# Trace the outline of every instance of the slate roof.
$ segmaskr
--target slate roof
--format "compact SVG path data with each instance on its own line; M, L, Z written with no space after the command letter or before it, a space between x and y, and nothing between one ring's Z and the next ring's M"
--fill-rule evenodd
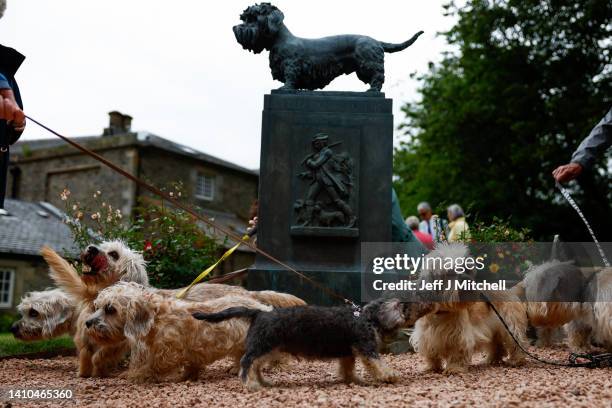
M68 227L62 222L64 215L60 210L48 203L42 202L37 203L11 199L7 199L4 206L9 215L0 215L0 254L38 255L42 246L46 245L61 253L67 252L72 255L78 254L78 250L75 245Z
M97 142L107 142L116 138L117 142L139 145L143 147L153 147L170 152L203 161L207 163L255 176L259 176L259 170L248 169L231 162L227 161L178 143L172 141L148 132L138 132L119 135L107 136L80 136L70 138L95 150ZM13 155L25 157L24 153L52 149L65 146L68 144L59 138L53 138L50 139L23 140L15 144L11 149ZM109 143L103 143L106 147L110 145Z

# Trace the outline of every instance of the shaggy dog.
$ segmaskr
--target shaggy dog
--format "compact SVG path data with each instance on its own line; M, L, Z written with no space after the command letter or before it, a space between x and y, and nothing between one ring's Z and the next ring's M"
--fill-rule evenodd
M311 359L340 359L340 375L348 382L359 382L354 370L356 356L360 358L367 369L376 380L387 382L395 382L398 376L393 370L386 366L379 356L378 351L381 337L385 334L413 324L419 317L435 308L434 304L416 303L403 303L396 299L374 301L366 305L358 316L349 307L336 307L302 306L284 309L278 309L268 312L247 307L233 307L218 313L194 313L196 319L225 324L238 319L247 318L252 320L246 340L246 351L241 360L241 376L248 390L254 391L266 384L261 372L261 366L271 359L277 358L278 353L289 353L295 356Z
M125 341L129 344L130 362L127 378L137 382L191 380L197 380L200 370L218 359L228 356L238 359L244 351L244 342L249 326L248 319L235 319L218 325L205 322L199 322L191 317L197 311L212 313L234 306L244 307L250 310L268 311L273 309L248 297L228 296L201 303L184 301L169 297L162 296L148 288L134 283L120 282L101 291L94 302L93 312L86 319L87 334L99 343L112 347Z
M123 359L128 348L125 342L111 346L106 344L101 347L87 334L85 323L87 316L92 312L93 302L101 290L119 281L133 281L144 285L148 283L144 260L141 254L133 251L120 241L103 242L99 247L89 246L81 257L84 264L84 273L80 277L73 267L50 248L43 248L41 253L50 267L50 276L57 284L75 299L77 320L74 338L79 358L78 376L83 377L103 377ZM272 291L250 292L243 288L227 285L205 283L194 286L185 296L186 301L203 301L233 294L247 296L276 307L286 307L305 304L302 300L294 296ZM181 289L175 290L157 290L160 295L173 298Z
M529 268L526 272L523 281L515 287L515 292L525 300L529 321L537 330L537 345L543 347L553 345L553 338L560 328L567 324L568 339L570 347L574 350L586 350L590 348L590 337L592 329L592 316L589 306L582 303L584 299L587 280L579 268L571 262L561 262L557 260L552 260Z
M146 263L142 255L129 249L121 240L103 242L100 246L90 245L81 255L81 260L83 264L82 280L88 286L92 287L92 291L96 293L103 288L107 287L119 281L126 281L139 283L143 285L148 285L148 276L146 270Z
M591 318L590 324L592 329L592 334L594 342L604 347L608 352L612 352L612 268L607 267L595 273L588 282L585 289L583 307Z
M146 270L146 262L141 254L132 250L120 241L107 241L98 246L90 245L81 256L84 267L84 271L81 277L83 283L89 287L89 292L94 298L100 290L120 281L127 281L139 283L148 287L148 278ZM275 307L289 307L297 305L305 305L304 301L292 295L273 291L249 291L239 286L219 284L209 284L203 283L193 287L187 292L186 299L200 301L231 295L249 296L257 300ZM61 287L62 278L60 272L68 273L68 281L72 283L73 271L62 270L52 271L52 276ZM181 289L174 290L159 290L159 293L169 296L175 296Z
M289 90L300 89L312 90L324 87L341 74L349 74L355 72L361 81L370 85L369 91L380 91L384 82L384 54L401 51L412 45L423 32L419 32L406 42L399 44L385 43L363 35L344 35L314 39L307 39L294 36L283 23L284 15L278 8L268 3L261 3L249 7L239 16L243 23L232 27L236 38L243 48L258 54L265 49L270 51L269 60L273 78L285 84L281 89Z
M466 371L472 360L474 354L481 351L485 352L487 364L501 363L505 359L506 363L513 366L522 364L526 359L488 303L484 301L461 301L461 294L455 291L443 291L437 309L417 321L410 341L418 353L426 359L427 370L438 371L450 374ZM516 296L508 292L482 292L489 299L508 324L513 334L522 345L526 344L527 318L525 308ZM426 257L445 258L465 258L469 255L467 247L460 242L450 244L440 244ZM456 279L458 274L451 270L437 269L421 270L420 279L428 281L436 279Z
M26 341L33 341L57 337L67 333L74 335L76 319L74 300L63 291L59 289L50 289L43 291L35 291L27 293L16 308L22 317L10 327L15 338Z

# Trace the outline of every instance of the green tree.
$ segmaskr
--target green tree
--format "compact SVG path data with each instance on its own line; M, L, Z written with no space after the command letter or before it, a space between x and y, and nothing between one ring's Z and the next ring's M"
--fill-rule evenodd
M531 229L536 239L549 239L558 232L566 240L591 240L585 228L557 191L551 173L556 166L568 162L573 151L611 106L612 88L612 3L608 0L472 0L462 7L450 2L445 11L459 20L450 31L443 34L454 51L446 53L439 64L431 64L428 72L420 77L420 100L402 107L407 119L401 126L407 137L394 154L395 186L404 210L414 209L418 201L425 200L435 203L457 202L471 209L471 216L486 222L496 217L509 218L515 227ZM600 238L612 242L612 183L608 156L600 159L594 171L584 175L573 190L579 203L592 221Z

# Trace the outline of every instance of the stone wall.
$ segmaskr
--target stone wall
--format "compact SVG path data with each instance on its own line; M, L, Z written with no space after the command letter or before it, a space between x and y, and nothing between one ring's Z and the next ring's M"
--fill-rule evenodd
M85 203L91 202L92 193L98 190L102 192L106 202L121 210L128 215L134 206L135 190L134 183L102 165L90 157L80 153L73 148L68 146L62 147L37 151L30 154L15 156L12 162L12 167L16 166L20 169L18 194L16 198L27 201L46 201L63 210L65 205L60 199L59 195L65 187L72 192L72 197ZM98 143L102 150L95 150L101 155L128 172L135 173L137 168L138 154L136 146L130 145L131 139L127 137L108 137ZM13 188L14 177L9 177L9 193ZM27 151L27 147L22 150Z
M54 286L48 275L47 265L41 257L24 257L14 256L7 254L0 254L0 268L7 268L15 270L15 275L13 289L12 308L0 308L0 314L5 313L16 313L16 307L19 303L22 296L29 291L42 290Z
M140 152L140 177L146 180L153 180L159 187L167 187L177 182L182 182L188 201L202 208L223 212L235 213L242 219L247 220L250 208L257 195L258 179L257 175L252 175L217 166L198 160L152 148L143 148ZM212 201L196 198L195 189L198 172L215 178L215 192Z

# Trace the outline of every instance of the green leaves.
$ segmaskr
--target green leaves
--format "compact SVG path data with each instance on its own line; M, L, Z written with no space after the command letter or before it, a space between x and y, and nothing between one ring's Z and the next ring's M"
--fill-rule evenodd
M554 168L569 161L574 150L610 107L612 91L612 24L612 4L607 0L509 0L497 1L471 0L462 8L450 3L446 10L458 17L457 23L445 36L456 51L446 54L440 63L431 65L430 70L420 77L420 100L401 107L407 118L400 128L407 136L394 155L395 187L406 215L415 214L417 202L426 200L435 205L446 203L473 204L473 215L489 223L494 216L511 219L515 227L530 227L537 238L548 239L559 233L566 240L589 239L571 220L579 222L558 196L551 173ZM588 212L603 239L612 241L612 219L609 214L612 197L612 183L607 163L610 153L599 161L596 170L581 179L581 204L589 206Z
M151 285L163 288L175 288L187 285L204 269L215 262L220 246L213 238L208 236L192 216L181 210L165 206L163 202L159 202L149 199L143 199L131 218L127 219L111 205L104 201L103 192L98 191L92 195L94 201L88 200L89 205L80 204L69 191L65 190L61 195L68 217L66 221L80 250L91 244L106 240L121 239L131 248L142 252L146 261ZM175 186L177 197L181 197L180 190Z

